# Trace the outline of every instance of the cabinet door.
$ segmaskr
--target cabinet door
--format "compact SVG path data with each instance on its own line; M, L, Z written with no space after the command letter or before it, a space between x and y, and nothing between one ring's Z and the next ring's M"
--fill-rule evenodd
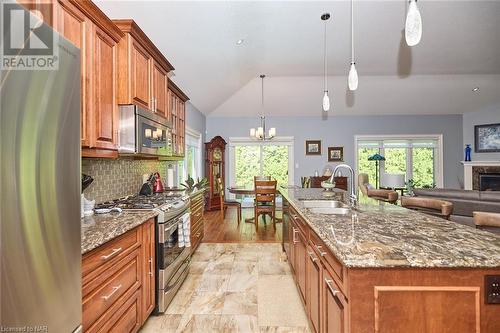
M147 52L139 43L132 39L131 46L131 53L130 57L131 63L131 85L132 101L144 107L148 108L152 108L151 101L151 64L152 58Z
M301 296L305 304L307 304L306 295L306 259L307 261L306 246L307 242L303 234L299 231L296 235L297 240L296 247L295 257L296 265L296 270L295 270L297 282L298 283Z
M321 273L322 269L320 261L318 257L309 245L307 248L307 290L306 294L307 298L307 310L314 332L319 333L320 331L320 310L321 288L322 284L321 279Z
M154 105L153 107L157 113L161 114L168 118L167 95L167 72L162 69L156 62L154 62L152 71L153 83L153 93Z
M90 120L91 118L90 109L87 103L89 99L88 86L90 79L88 64L90 59L88 49L90 29L90 22L82 12L68 1L59 0L56 11L57 19L55 29L56 30L81 50L81 125L81 145L84 147L91 147L90 132Z
M109 149L117 149L118 133L118 124L116 96L116 82L117 46L116 42L97 26L93 26L93 52L94 56L92 60L93 72L93 117L94 129L93 134L94 146L98 148Z
M322 313L324 332L329 333L344 333L346 329L346 303L345 298L336 284L328 270L324 269L323 272L322 288L323 298L323 308Z
M143 271L142 296L142 321L145 321L154 308L155 304L155 225L154 220L150 220L142 226L143 241L142 239L143 253L143 263L144 267Z

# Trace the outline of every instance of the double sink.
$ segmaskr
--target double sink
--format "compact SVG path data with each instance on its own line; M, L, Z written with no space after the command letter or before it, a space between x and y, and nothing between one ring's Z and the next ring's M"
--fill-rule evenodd
M346 215L350 213L351 209L347 205L340 201L334 200L303 200L302 202L305 208L309 209L312 213L330 215Z

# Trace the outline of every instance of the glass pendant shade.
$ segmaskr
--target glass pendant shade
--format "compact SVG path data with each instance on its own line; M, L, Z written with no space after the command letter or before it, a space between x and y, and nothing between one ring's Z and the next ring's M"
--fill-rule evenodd
M323 111L329 111L330 107L330 100L328 95L328 91L325 91L324 93L322 105L323 107Z
M270 128L269 133L269 137L272 138L276 135L276 128Z
M351 64L348 76L348 85L350 90L353 91L357 89L358 87L358 76L357 71L355 67L355 63L351 63Z
M405 37L406 41L409 46L413 46L417 45L420 41L422 36L422 21L420 13L415 0L410 0L409 6L406 19L405 28Z
M250 131L250 135L251 137L255 137L256 133L256 132L255 128L251 128Z
M261 136L262 138L264 133L263 131L263 127L258 127L257 132L257 137L261 138Z

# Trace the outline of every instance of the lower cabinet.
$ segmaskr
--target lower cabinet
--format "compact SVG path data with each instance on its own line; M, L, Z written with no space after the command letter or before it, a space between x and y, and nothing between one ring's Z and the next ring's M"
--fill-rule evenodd
M154 218L143 224L108 242L84 255L82 261L82 323L84 332L137 332L155 307L155 281L154 277L155 267L155 227Z
M191 228L190 237L192 252L194 252L202 241L204 234L204 191L200 191L199 193L193 195L190 200L190 204L191 216L190 215L191 223Z
M322 283L321 279L322 271L322 265L318 257L310 246L308 246L307 251L308 256L306 272L307 272L307 308L309 318L314 332L320 332L321 293Z
M346 332L346 303L344 295L341 293L332 276L325 268L322 273L324 277L318 281L322 300L322 307L321 318L323 319L322 324L322 332L333 333L337 333Z

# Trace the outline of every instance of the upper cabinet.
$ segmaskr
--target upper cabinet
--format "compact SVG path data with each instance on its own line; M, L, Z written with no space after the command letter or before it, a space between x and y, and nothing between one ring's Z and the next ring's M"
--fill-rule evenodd
M118 45L118 104L135 104L162 115L168 118L167 107L168 72L174 69L173 67L133 20L115 20L113 21L125 35Z
M172 122L173 129L172 130L172 143L173 151L175 156L184 156L185 152L185 107L185 103L190 99L179 89L180 88L171 81L170 80L168 90L168 109L167 113L168 117Z
M53 2L54 19L51 23L56 30L81 49L81 134L82 156L87 157L117 157L118 141L118 130L117 71L118 42L125 36L102 11L90 1L64 0L58 0Z

